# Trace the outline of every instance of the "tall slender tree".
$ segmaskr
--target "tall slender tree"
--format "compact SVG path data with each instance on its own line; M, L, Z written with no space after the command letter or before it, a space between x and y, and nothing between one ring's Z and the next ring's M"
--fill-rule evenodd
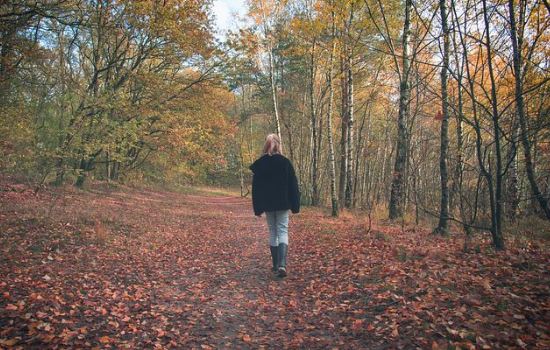
M550 207L547 199L541 191L536 181L536 176L531 153L531 143L528 136L527 117L526 117L523 86L522 56L523 36L518 34L518 30L517 26L514 1L510 0L508 2L510 30L512 45L513 67L514 74L516 111L520 127L520 138L522 143L524 154L525 168L531 191L538 202L546 218L550 221ZM525 19L525 8L528 1L520 0L519 5L520 12L519 15L519 24L523 27Z
M447 81L449 66L449 44L450 42L446 0L439 0L439 6L440 10L443 39L443 45L441 75L441 86L442 114L440 137L440 162L439 160L441 192L440 193L440 203L439 222L435 232L445 235L448 234L449 200L448 175L447 161L449 144L448 130L449 118L449 106Z
M396 142L396 154L392 177L390 201L389 204L389 218L393 220L402 217L404 213L404 201L405 175L408 153L407 147L408 141L407 123L409 118L410 106L410 87L409 83L410 63L410 58L409 43L411 32L411 22L412 0L405 0L404 19L402 38L402 67L399 76L399 109L397 123L398 132Z
M334 57L336 49L336 29L334 9L331 9L331 42L329 62L327 76L327 83L329 90L329 98L327 112L327 134L328 142L330 182L331 198L332 216L336 217L339 213L338 202L338 197L336 187L336 170L334 149L332 123L334 98L333 75ZM331 3L332 7L334 5L332 1Z

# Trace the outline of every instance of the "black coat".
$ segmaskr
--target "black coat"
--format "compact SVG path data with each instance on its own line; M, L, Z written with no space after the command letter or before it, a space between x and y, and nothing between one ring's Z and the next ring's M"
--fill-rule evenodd
M298 213L300 209L300 195L298 183L292 163L285 157L279 154L272 155L264 155L254 162L250 167L253 173L252 194L253 208L256 216L268 211L285 210L289 209L294 213Z

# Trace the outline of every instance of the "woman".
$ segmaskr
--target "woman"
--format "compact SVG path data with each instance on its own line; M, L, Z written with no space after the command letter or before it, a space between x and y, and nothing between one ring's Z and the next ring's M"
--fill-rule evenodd
M252 192L252 199L254 212L257 217L265 212L270 234L269 242L274 272L278 272L279 277L287 276L286 263L288 244L288 232L289 210L293 213L298 213L300 208L300 194L294 169L290 160L283 156L280 138L275 134L268 134L263 149L263 155L250 166L253 173Z

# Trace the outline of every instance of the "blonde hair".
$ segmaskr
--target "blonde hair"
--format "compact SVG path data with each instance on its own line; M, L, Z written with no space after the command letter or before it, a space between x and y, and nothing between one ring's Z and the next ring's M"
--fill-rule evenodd
M263 149L263 154L273 155L274 154L282 154L282 143L281 145L280 137L276 134L271 134L267 135L265 143Z

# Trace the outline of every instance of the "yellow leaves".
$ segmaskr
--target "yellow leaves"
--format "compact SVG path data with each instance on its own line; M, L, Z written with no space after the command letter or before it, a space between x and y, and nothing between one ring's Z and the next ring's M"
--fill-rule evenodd
M330 24L330 22L325 22L318 18L309 19L299 18L295 18L291 20L290 31L294 33L298 38L317 37L321 35L323 30L326 30Z
M286 3L286 0L251 0L249 3L249 11L248 15L253 19L256 25L267 25L269 21L278 15Z
M157 1L138 1L124 0L127 19L134 27L149 31L151 35L162 36L167 42L175 44L178 49L189 54L199 51L206 54L213 34L209 32L207 24L208 18L204 1L169 0L171 1L163 6Z

